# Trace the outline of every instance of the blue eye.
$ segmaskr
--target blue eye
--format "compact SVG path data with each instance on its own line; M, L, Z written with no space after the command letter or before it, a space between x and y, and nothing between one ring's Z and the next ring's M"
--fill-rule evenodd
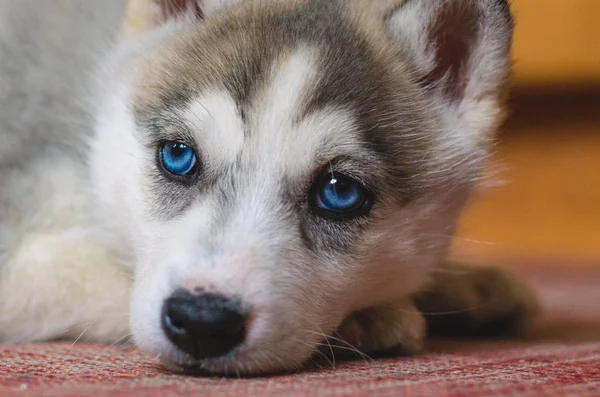
M159 158L162 165L166 171L177 176L192 176L195 172L197 168L197 159L193 149L183 143L174 141L170 141L161 145L159 149Z
M339 215L346 218L356 216L362 214L364 210L368 210L369 199L369 195L366 189L356 180L340 174L330 174L321 179L316 187L316 198L315 203L318 209L324 210L330 215Z

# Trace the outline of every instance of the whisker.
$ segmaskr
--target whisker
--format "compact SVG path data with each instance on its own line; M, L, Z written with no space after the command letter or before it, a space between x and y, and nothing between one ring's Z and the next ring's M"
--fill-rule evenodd
M94 321L91 321L75 325L71 327L65 329L58 334L64 334L73 330L83 327L87 327L93 324L97 320L92 320Z
M355 347L348 347L346 346L333 344L332 346L337 349L338 349L351 352L355 354L359 358L364 359L362 360L366 363L375 361L373 359L364 353L359 350ZM322 346L328 346L327 344L319 343L317 343L317 345Z
M453 234L433 233L424 233L423 236L436 237L445 237L452 238L458 241L461 241L471 243L489 245L503 245L504 243L505 242L497 241L490 241L473 239L454 235Z
M494 300L489 302L478 305L472 306L467 308L448 311L435 312L431 312L413 311L401 309L397 309L398 311L409 314L419 314L431 316L459 314L464 313L470 312L476 310L487 307L498 302L498 300Z
M331 336L331 335L327 337L333 339L334 341L338 341L345 344L346 345L345 349L352 350L360 356L366 362L367 360L371 362L375 360L367 354L363 352L358 348L342 338L341 337L336 331L335 333L338 337ZM341 346L337 346L341 348L343 347Z
M62 354L63 357L75 344L76 344L91 327L94 322L91 322L80 334L72 343Z
M335 369L335 362L328 356L323 352L321 350L317 349L318 343L319 342L311 342L304 340L294 338L295 341L309 347L313 354L314 353L315 353L319 355L327 361L332 368L333 369ZM322 337L322 333L320 333L312 331L307 331L310 333L315 334ZM318 367L322 368L320 365Z
M335 347L343 350L347 350L352 351L361 357L364 361L370 360L368 361L373 361L373 359L365 353L359 350L358 348L342 338L337 337L330 335L325 335L321 333L315 333L325 338L331 346L330 340L342 343L347 346L339 345L332 345Z
M112 348L113 347L118 344L125 339L133 335L131 334L133 333L127 333L127 334L113 342L113 343L107 346L106 349Z
M332 357L332 369L335 369L336 367L336 361L335 354L333 348L326 335L321 331L320 333L325 339L326 340L328 345L329 345L329 349L331 353Z

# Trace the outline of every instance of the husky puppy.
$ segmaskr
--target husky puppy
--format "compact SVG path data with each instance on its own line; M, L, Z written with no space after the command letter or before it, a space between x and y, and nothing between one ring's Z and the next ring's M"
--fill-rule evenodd
M521 328L535 310L535 299L509 275L494 269L469 269L444 263L458 216L477 181L501 120L508 78L512 20L506 0L154 0L148 31L120 42L103 61L94 87L86 76L96 68L122 13L122 2L68 1L0 0L0 105L0 342L16 342L64 338L113 343L129 335L140 348L174 367L226 374L256 374L300 367L326 341L339 351L355 349L370 355L398 348L411 353L423 349L427 313L452 310L461 316L430 316L431 333L464 335L511 332Z

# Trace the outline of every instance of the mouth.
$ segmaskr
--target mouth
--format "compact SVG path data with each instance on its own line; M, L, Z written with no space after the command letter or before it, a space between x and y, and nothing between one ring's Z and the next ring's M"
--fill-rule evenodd
M265 346L253 347L242 345L225 355L213 358L195 360L189 356L175 357L164 355L159 357L160 363L169 371L184 375L206 377L212 377L216 376L245 378L283 375L303 370L320 369L331 367L335 367L336 362L354 360L372 360L372 357L363 353L356 347L346 341L334 336L323 336L321 339L295 347L287 346L277 349L266 349ZM277 340L270 343L271 347L278 346ZM283 356L282 351L288 353ZM387 357L386 353L381 357Z
M163 356L159 357L160 364L166 369L171 372L183 375L203 377L212 377L216 376L246 378L282 375L297 371L305 367L304 363L296 365L285 365L285 362L279 356L272 355L267 352L251 352L250 349L240 349L240 352L234 352L222 357L200 360L182 360L174 359L168 356Z

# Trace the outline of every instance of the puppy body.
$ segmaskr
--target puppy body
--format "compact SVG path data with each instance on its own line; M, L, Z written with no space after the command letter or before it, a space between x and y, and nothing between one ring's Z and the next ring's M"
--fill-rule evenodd
M109 1L101 7L94 7L92 2L68 0L55 0L47 2L1 0L0 8L0 342L34 341L55 338L76 338L85 331L84 336L89 339L109 341L122 337L128 332L123 320L130 287L109 248L99 242L98 230L92 222L87 162L88 144L93 131L91 109L91 74L117 31L123 12L121 1ZM111 322L114 313L122 313L117 321Z
M456 221L489 151L492 135L502 119L502 99L508 75L508 60L512 25L506 3L492 0L384 1L249 0L245 1L157 2L151 30L120 45L104 64L91 104L94 133L60 162L45 160L36 168L27 162L25 172L30 187L21 184L8 154L3 154L2 182L8 191L28 191L32 199L42 198L44 221L23 222L23 213L39 204L20 201L18 194L1 196L0 203L17 217L1 219L0 339L14 341L78 336L99 341L113 341L127 335L129 317L134 341L145 351L164 357L169 363L221 373L254 373L299 367L333 331L368 353L401 345L412 352L420 349L425 332L425 323L410 297L424 288L442 264ZM175 290L212 292L236 298L247 315L244 342L225 355L198 359L176 347L165 334L161 308ZM321 179L350 178L368 192L368 208L356 215L333 218L318 205ZM198 170L193 179L177 179L165 169L161 149L166 142L178 142L194 150ZM90 127L85 109L78 121ZM38 171L51 163L50 176ZM131 308L124 310L132 287ZM57 142L72 142L66 133ZM22 148L25 139L11 145ZM48 221L53 228L39 228Z

